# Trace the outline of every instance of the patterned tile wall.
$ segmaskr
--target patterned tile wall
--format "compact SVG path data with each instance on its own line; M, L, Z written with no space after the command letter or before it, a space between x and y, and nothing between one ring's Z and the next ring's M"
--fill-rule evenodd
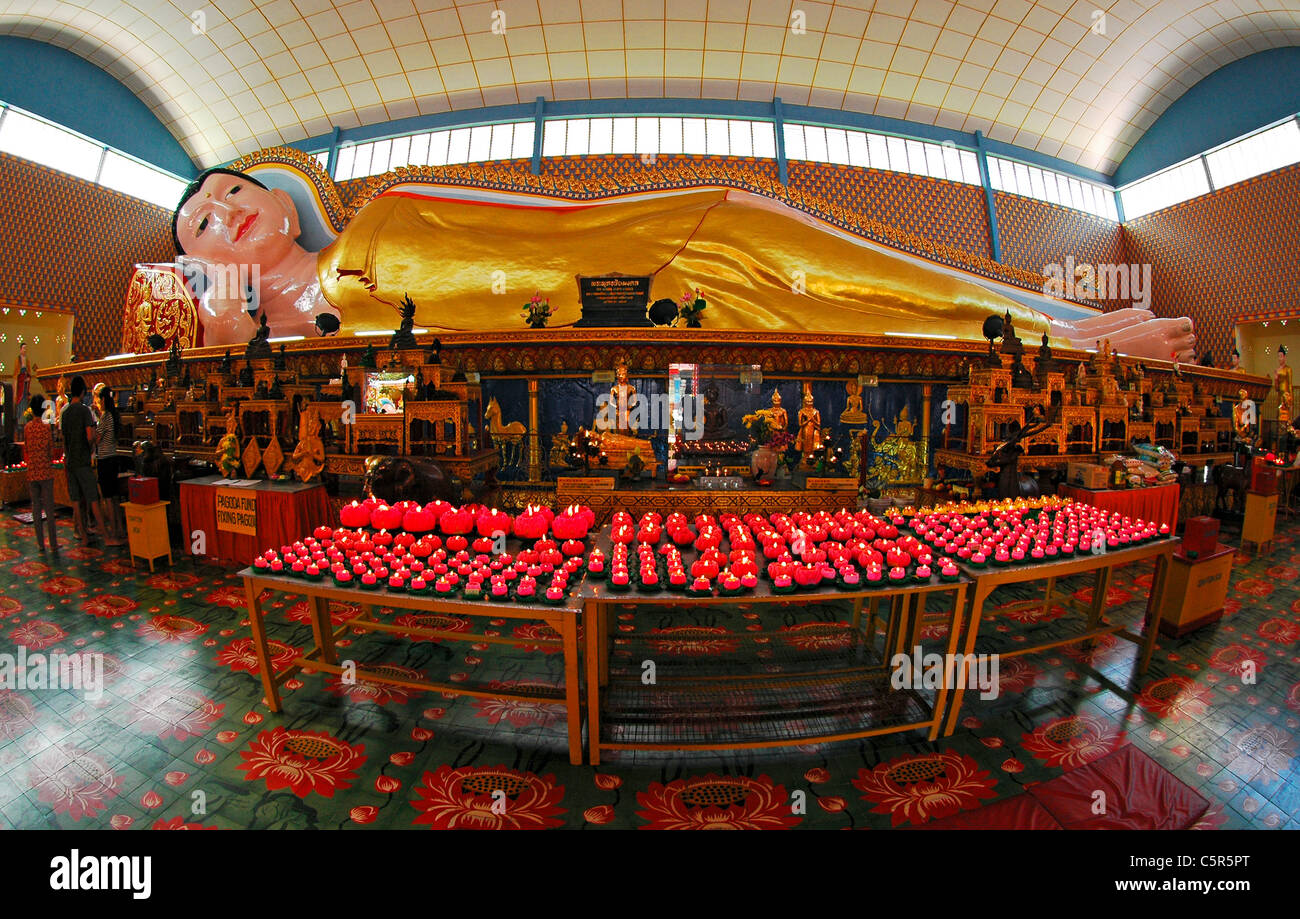
M1300 313L1300 288L1295 279L1295 258L1300 249L1300 164L1278 170L1134 220L1124 226L1125 245L1132 261L1153 264L1153 309L1162 316L1191 315L1197 326L1198 350L1210 349L1219 364L1224 364L1231 351L1236 319L1248 313Z
M70 309L74 312L73 353L79 359L104 356L120 350L123 306L135 263L170 260L176 257L170 234L170 211L12 156L0 154L0 212L10 216L0 221L0 301Z
M870 217L938 243L948 244L984 258L992 257L988 225L982 190L976 186L909 174L839 165L790 162L788 169L791 185L815 191L828 198L853 207Z
M1123 237L1118 224L1085 212L1009 193L994 192L1003 262L1036 273L1042 273L1048 264L1060 265L1064 273L1067 258L1072 256L1076 265L1123 265L1128 263ZM1105 310L1130 306L1129 300L1086 301Z

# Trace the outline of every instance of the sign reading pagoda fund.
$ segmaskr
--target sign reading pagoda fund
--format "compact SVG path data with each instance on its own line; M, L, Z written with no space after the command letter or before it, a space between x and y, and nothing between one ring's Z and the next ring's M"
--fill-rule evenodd
M650 277L612 274L601 276L577 276L583 317L575 324L579 327L642 327L652 325L646 314L650 293Z
M246 535L256 535L257 513L256 494L243 489L217 489L215 502L217 530Z

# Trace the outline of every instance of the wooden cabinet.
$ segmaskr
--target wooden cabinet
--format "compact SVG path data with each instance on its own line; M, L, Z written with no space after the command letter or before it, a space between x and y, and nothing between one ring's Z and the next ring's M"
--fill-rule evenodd
M140 505L128 502L123 503L125 513L130 551L133 564L137 557L146 559L149 563L150 571L154 571L154 560L166 556L169 566L173 563L166 509L169 502L161 501L150 505Z

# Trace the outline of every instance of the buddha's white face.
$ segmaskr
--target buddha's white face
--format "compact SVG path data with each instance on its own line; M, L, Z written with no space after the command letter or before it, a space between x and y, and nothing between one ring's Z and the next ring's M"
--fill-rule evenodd
M296 209L286 192L262 188L243 177L218 173L208 177L198 191L180 207L176 227L177 237L187 255L215 264L273 265L290 252L300 231Z

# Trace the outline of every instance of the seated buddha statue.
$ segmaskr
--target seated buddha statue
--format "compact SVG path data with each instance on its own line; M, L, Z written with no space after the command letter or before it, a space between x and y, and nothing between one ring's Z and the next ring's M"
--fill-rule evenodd
M508 201L451 197L436 186L410 183L372 198L320 252L300 246L301 223L292 197L245 174L219 168L202 173L186 190L172 220L176 250L210 277L229 276L231 266L256 267L257 291L210 283L197 306L208 346L246 342L257 328L252 313L264 312L275 335L316 335L339 319L343 334L390 329L407 295L419 306L415 321L422 327L467 331L518 328L517 298L499 295L502 270L513 290L544 291L555 306L550 328L572 325L581 317L577 276L617 272L651 277L653 291L700 290L707 297L712 328L866 334L926 334L980 341L987 316L1010 314L1017 330L1048 334L1055 346L1084 349L1103 335L1128 354L1163 359L1174 353L1193 357L1195 340L1190 319L1158 319L1143 309L1123 309L1079 319L1054 318L1046 309L1077 317L1081 308L1023 291L1003 293L972 275L889 250L767 196L732 188L712 187L639 193L573 206L542 195L511 194Z

